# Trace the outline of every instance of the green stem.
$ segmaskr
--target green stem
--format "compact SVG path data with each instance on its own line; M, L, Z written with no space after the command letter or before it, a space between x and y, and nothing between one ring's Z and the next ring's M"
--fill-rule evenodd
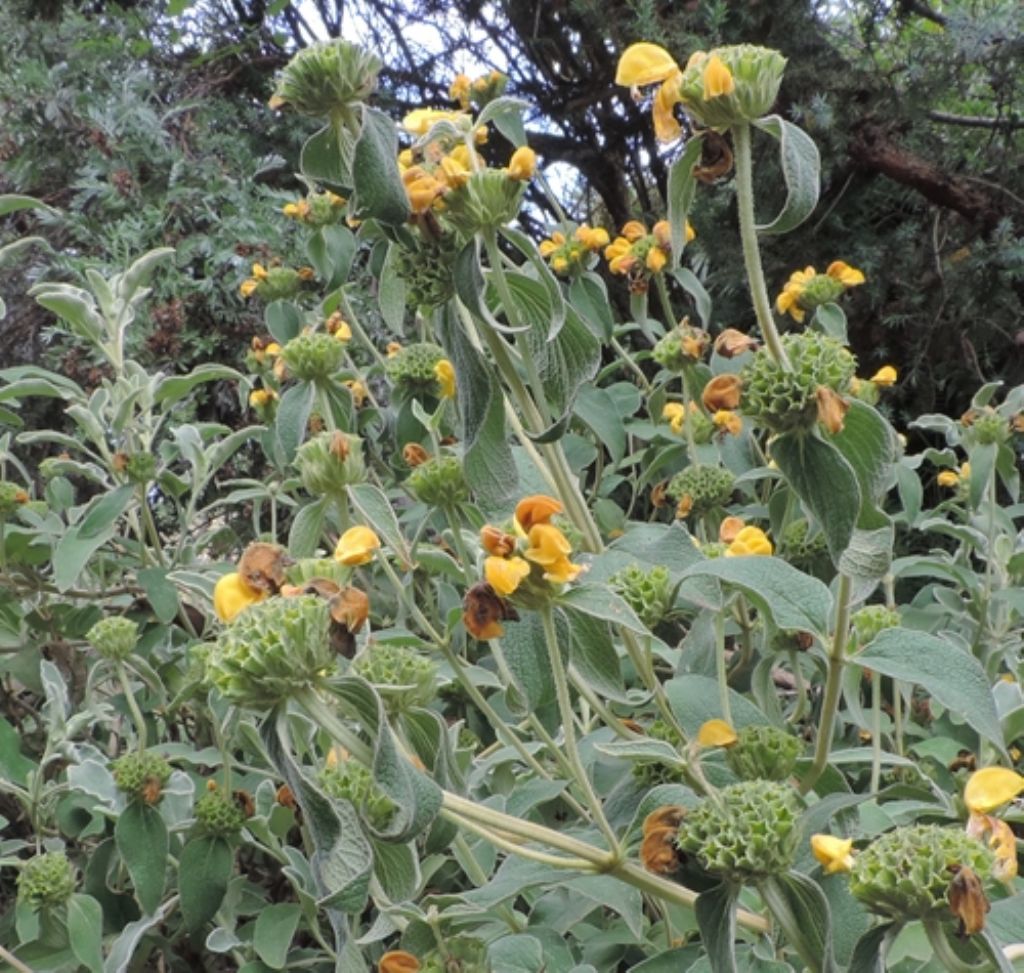
M458 557L464 578L467 584L472 583L475 563L468 554L458 521L455 508L451 504L447 504L442 508L452 535L454 548Z
M845 665L846 646L848 642L852 587L852 582L849 576L840 573L837 594L835 625L828 661L828 669L813 761L800 786L801 794L810 791L823 773L829 758L841 691L842 676Z
M146 723L130 685L128 673L123 661L119 660L116 663L116 670L130 713L135 724L138 740L138 748L140 752L145 750L147 735Z
M976 965L965 962L956 954L947 938L941 922L933 919L923 921L924 929L935 956L944 967L951 973L981 973L991 968L987 963Z
M613 336L609 342L612 349L618 357L619 362L623 364L634 374L644 391L649 394L652 388L650 382L642 370L632 357L628 350Z
M421 627L424 633L439 646L445 643L445 639L440 635L423 613L410 595L410 590L397 575L394 569L385 557L380 557L378 562L391 582L400 601L409 613Z
M722 717L727 723L732 724L725 650L724 618L721 613L716 613L714 619L716 669L716 677L718 684L720 706Z
M877 794L880 782L881 764L881 673L872 670L871 680L872 696L872 759L869 790L871 794Z
M572 767L574 776L583 793L585 802L590 809L595 822L603 834L616 861L622 853L616 834L606 819L600 799L594 791L588 774L578 751L574 722L575 716L570 696L565 666L559 646L551 606L545 606L540 613L563 731L566 755Z
M663 313L666 318L666 329L670 331L675 327L677 323L671 301L664 275L661 271L652 275L655 281L656 287Z
M757 240L752 172L751 136L749 123L737 123L732 128L736 177L735 181L738 213L743 254L755 314L769 352L784 371L792 371L791 366L774 323Z

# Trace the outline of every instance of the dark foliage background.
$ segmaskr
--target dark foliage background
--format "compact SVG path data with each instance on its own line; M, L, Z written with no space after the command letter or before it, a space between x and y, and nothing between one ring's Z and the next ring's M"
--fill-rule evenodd
M618 54L634 39L656 39L683 60L692 49L745 41L777 47L790 59L778 109L811 132L823 154L823 196L816 214L799 233L767 243L765 257L770 286L779 287L793 269L842 259L866 270L870 284L850 294L851 339L865 373L890 360L902 369L896 410L960 412L981 380L1024 381L1024 166L1020 165L1024 122L1024 9L1014 0L853 0L843 3L749 0L634 1L614 8L596 0L380 0L305 0L170 0L164 3L92 0L11 0L0 6L0 118L0 191L32 193L62 210L59 219L23 216L6 224L4 236L40 229L54 249L3 272L0 284L10 306L0 347L3 364L54 356L68 373L88 383L92 366L72 347L50 344L46 315L19 295L40 274L73 276L88 265L112 270L153 245L175 245L179 273L156 294L148 329L134 337L154 361L186 368L198 360L235 360L260 327L259 314L237 297L237 285L252 258L291 251L290 229L278 209L298 188L292 173L306 124L265 108L275 72L297 47L339 33L379 52L386 64L378 101L396 115L420 104L447 105L447 87L457 70L479 73L494 66L510 74L509 91L536 106L528 119L530 135L570 217L618 225L632 217L660 218L667 165L677 148L656 145L648 113L612 82ZM716 300L716 320L724 326L748 327L737 240L715 228L731 224L732 190L727 180L700 193L693 221L698 231L697 269ZM539 238L556 215L536 188L529 229ZM775 201L771 184L760 187L766 212Z

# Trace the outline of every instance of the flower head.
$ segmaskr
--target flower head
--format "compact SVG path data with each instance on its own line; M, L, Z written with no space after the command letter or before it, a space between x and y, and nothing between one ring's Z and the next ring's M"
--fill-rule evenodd
M740 530L725 552L725 557L744 556L771 556L773 552L773 546L764 531L757 527L748 526Z
M706 384L702 393L702 401L705 408L713 414L721 410L734 410L739 406L741 395L742 381L739 375L731 373L725 373L714 377Z
M484 573L487 581L498 595L505 596L513 594L522 582L529 574L531 569L529 563L521 557L508 557L492 556L485 558Z
M834 300L847 289L864 283L866 279L862 272L841 261L833 261L824 274L817 274L813 266L807 266L801 271L794 271L776 300L776 309L781 314L789 313L795 321L802 324L806 312Z
M1011 769L1000 767L989 767L977 771L969 778L964 793L964 801L971 814L987 814L1024 792L1024 777Z
M334 559L345 566L357 566L365 564L371 561L374 555L374 551L380 548L381 542L377 534L368 527L360 525L351 528L344 532L339 540L334 553Z
M531 527L528 533L529 546L524 553L526 559L544 568L544 578L555 583L563 584L574 580L582 570L582 566L574 565L569 561L571 545L563 533L556 527L547 523L539 523Z
M536 168L536 153L527 146L521 146L515 150L508 164L508 175L511 179L519 181L528 181L533 178Z

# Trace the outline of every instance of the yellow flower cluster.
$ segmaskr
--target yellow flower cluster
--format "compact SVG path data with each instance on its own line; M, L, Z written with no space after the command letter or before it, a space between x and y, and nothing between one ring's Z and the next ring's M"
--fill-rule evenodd
M473 80L467 75L463 73L458 74L452 82L448 91L449 98L458 103L463 111L468 111L472 104L481 107L504 92L508 79L506 75L499 71L493 70L487 74L480 76Z
M330 191L324 193L311 195L286 204L282 207L282 211L285 216L300 222L318 225L328 220L330 210L338 210L346 204L346 199Z
M560 231L553 232L550 238L540 241L539 251L549 262L551 267L556 273L565 274L575 269L584 267L587 256L592 253L599 252L610 243L608 232L600 227L595 228L583 223L575 230L570 238Z
M776 309L781 314L789 314L797 323L803 323L807 310L832 300L845 290L865 283L865 274L842 261L834 261L828 267L824 275L818 275L813 266L807 266L801 271L794 271L776 299Z
M969 481L971 474L971 469L969 461L960 465L959 470L944 470L939 473L937 479L938 485L950 489L954 489Z
M630 274L639 271L652 274L660 272L665 266L671 254L671 229L667 219L656 222L650 232L641 221L631 220L623 226L618 237L605 247L604 255L609 264L609 270L615 274ZM685 238L688 243L696 236L692 228L687 222Z

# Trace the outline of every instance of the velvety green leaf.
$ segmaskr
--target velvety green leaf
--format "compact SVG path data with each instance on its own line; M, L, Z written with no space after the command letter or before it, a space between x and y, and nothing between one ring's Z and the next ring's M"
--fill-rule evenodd
M77 525L77 535L82 540L90 540L111 527L124 511L137 488L127 484L119 487L93 501L84 515Z
M157 913L150 916L145 916L124 926L113 943L108 954L103 967L104 973L127 973L131 965L135 951L141 941L150 930L164 921L164 917Z
M294 518L289 532L288 549L291 555L296 558L312 557L322 540L323 530L330 498L324 497L301 508Z
M531 107L528 101L508 96L501 96L489 102L481 111L476 120L477 126L493 123L501 134L515 146L525 145L526 136L522 121L522 114Z
M607 342L612 337L615 324L605 283L597 274L588 272L574 277L569 284L569 299L573 307L580 315L595 336Z
M683 267L679 267L672 271L672 275L680 285L692 298L701 326L706 329L710 327L712 310L712 302L710 296L702 283L690 269Z
M502 236L515 246L526 259L536 280L544 290L549 308L547 320L543 322L546 340L550 341L560 332L565 321L566 307L560 286L548 263L540 254L536 243L526 234L510 226L506 226L501 229Z
M154 396L155 405L177 403L197 386L204 383L223 380L239 380L242 376L236 369L223 365L212 363L205 363L198 366L186 375L166 377L160 381Z
M500 383L488 361L473 347L450 303L435 319L438 336L456 371L458 407L463 447L463 468L468 483L479 505L486 511L507 509L518 490L518 476L505 429L505 408Z
M306 245L307 256L322 282L325 290L330 291L342 285L347 280L357 245L355 236L347 227L336 224L319 228L310 235Z
M899 924L893 923L887 923L873 927L863 934L857 943L847 973L884 973L886 967L884 960L885 952L888 945L900 928Z
M862 497L854 470L835 446L821 439L814 433L795 432L778 436L771 445L771 454L794 490L811 511L824 532L833 560L837 561L848 545L861 507Z
M978 508L984 497L994 473L998 451L998 446L993 443L979 443L971 447L968 451L968 459L970 464L969 491L968 491L971 508Z
M54 583L59 592L63 592L74 586L85 566L94 553L113 537L116 529L112 525L101 532L89 538L81 538L78 526L70 528L59 540L53 555Z
M601 697L628 703L629 698L624 686L620 660L611 637L607 621L571 609L567 612L571 643L570 657L574 671Z
M894 536L894 531L891 524L874 530L855 529L848 545L840 557L838 567L841 572L855 579L868 581L881 579L888 571L891 565Z
M527 934L513 934L497 940L489 945L488 956L491 967L504 973L543 973L545 966L544 953L540 942L534 937Z
M75 957L92 973L103 973L102 939L103 931L103 912L99 902L91 896L85 894L77 893L72 895L68 903L67 921L68 935Z
M284 300L276 300L269 303L264 310L264 321L268 331L275 340L283 346L300 333L303 325L303 315L294 303Z
M304 143L300 156L300 169L305 176L313 181L335 188L347 188L351 186L351 162L349 158L350 149L339 142L338 135L332 125L326 125Z
M206 835L202 835L189 840L183 849L179 861L178 885L181 911L186 928L191 934L197 931L215 916L225 896L234 866L234 855L230 846L224 838Z
M682 729L690 736L695 736L701 725L712 718L724 718L719 700L720 695L716 679L694 674L688 674L671 679L664 684L665 696ZM771 719L744 696L730 689L729 696L732 725L738 729L751 725L771 725Z
M407 284L397 271L400 253L399 244L390 244L379 279L377 299L381 314L385 322L391 330L398 334L402 333L407 302Z
M836 970L832 946L831 916L827 899L821 889L813 879L797 872L790 872L770 877L759 885L759 890L774 917L783 931L789 944L795 948L812 973L831 973Z
M364 106L362 128L355 145L352 170L355 193L354 202L356 215L363 219L374 218L386 224L402 225L409 219L410 209L397 164L398 140L394 122L382 112Z
M601 345L572 308L566 308L564 324L554 338L544 341L536 330L527 335L545 390L546 399L556 415L567 414L579 394L591 389L590 383L598 371L601 355Z
M177 590L173 582L169 579L167 570L162 568L142 568L137 571L137 579L144 590L150 606L157 620L164 624L170 623L177 615L179 608L179 602Z
M897 443L895 431L883 416L870 405L859 400L851 400L844 421L843 429L829 440L843 455L856 474L865 503L876 503L890 484Z
M365 523L379 533L401 562L406 565L410 564L411 552L399 525L392 506L382 491L371 483L349 484L347 488L350 501Z
M305 439L308 421L315 399L316 390L312 383L300 382L284 392L280 399L274 422L276 443L284 463L290 463L297 449Z
M920 685L942 705L959 715L984 738L1003 750L1004 742L990 685L982 666L972 655L946 640L923 632L902 628L891 628L883 631L859 653L853 659L857 664L891 677Z
M30 196L15 194L0 194L0 218L16 211L27 209L37 209L56 212L51 206Z
M263 907L257 914L253 937L253 947L260 959L273 970L284 969L287 959L287 955L300 920L302 912L300 904L283 902Z
M405 844L382 842L373 842L374 874L391 903L401 903L413 898L417 891L421 880L419 864L415 848L411 843Z
M712 973L738 973L735 951L737 901L739 888L723 883L699 894L695 907L695 914Z
M540 615L536 612L522 613L519 622L509 622L504 625L505 633L501 641L503 653L512 675L515 689L521 700L521 705L516 708L522 713L535 712L555 700L555 692Z
M847 323L846 314L839 305L830 302L816 307L812 321L813 326L817 327L825 334L839 341L843 344L848 344Z
M809 217L817 203L820 190L820 154L814 141L797 126L775 114L758 120L752 124L771 135L779 141L780 163L787 190L787 198L782 210L769 224L757 226L758 232L764 234L784 234L797 227Z
M627 446L627 438L622 419L615 402L606 389L593 386L589 386L582 389L576 399L574 409L576 416L592 430L600 444L607 449L614 463L619 463L624 456Z
M134 799L126 807L118 818L115 827L115 838L118 850L131 878L136 897L147 914L154 914L160 904L165 886L169 841L166 826L159 812L155 808Z
M21 737L11 724L0 716L0 777L20 786L24 786L29 772L35 770L36 764L21 753Z
M699 160L703 147L703 139L698 133L688 140L684 151L672 165L669 174L667 191L668 203L668 219L671 230L671 258L673 266L678 266L686 243L685 228L689 211L696 191L697 183L692 170Z
M759 556L745 556L702 561L686 570L682 577L713 577L726 584L739 589L751 600L762 614L771 618L777 628L786 631L809 631L823 638L828 633L832 599L829 589L820 581L804 574L778 558Z
M619 625L641 634L646 634L648 630L625 600L619 595L602 586L581 584L569 588L558 597L557 602L562 607L574 609L581 613Z

